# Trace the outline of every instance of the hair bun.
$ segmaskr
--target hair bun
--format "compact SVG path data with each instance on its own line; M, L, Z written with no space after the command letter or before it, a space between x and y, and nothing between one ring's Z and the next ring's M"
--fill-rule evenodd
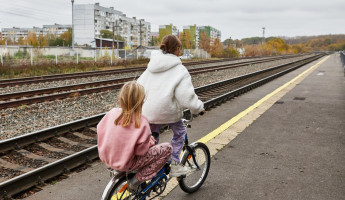
M163 52L164 54L168 53L168 51L166 45L167 44L161 44L160 48Z

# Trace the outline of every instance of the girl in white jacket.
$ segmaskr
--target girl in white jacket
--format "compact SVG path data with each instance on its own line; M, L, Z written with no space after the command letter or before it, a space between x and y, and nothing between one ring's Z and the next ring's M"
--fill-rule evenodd
M171 176L179 177L188 173L188 168L181 165L179 157L183 146L186 130L181 119L183 116L183 110L189 108L193 115L204 111L203 104L198 98L194 91L190 75L187 69L183 66L181 61L177 56L179 55L181 47L181 42L175 35L166 35L163 39L159 50L151 52L151 58L147 68L137 81L144 86L145 90L146 96L142 111L143 115L147 117L150 124L151 130L154 133L158 133L162 124L169 124L174 134L171 143L173 147L172 160L172 165L170 175ZM155 138L158 142L158 137Z

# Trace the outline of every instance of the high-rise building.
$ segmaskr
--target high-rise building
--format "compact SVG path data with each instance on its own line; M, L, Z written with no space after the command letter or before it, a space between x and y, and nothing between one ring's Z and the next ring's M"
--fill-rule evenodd
M210 26L200 26L199 28L198 26L199 35L200 37L202 33L205 33L207 37L211 38L210 39L210 45L213 45L214 40L217 38L220 40L221 40L221 31L217 29Z
M162 39L165 35L169 35L171 34L177 36L178 36L178 31L175 25L174 27L173 24L169 24L171 25L160 25L159 28L159 38Z
M199 44L199 34L198 27L195 25L190 25L188 26L183 26L183 31L184 33L189 32L191 39L192 44L193 48L198 48Z
M95 40L96 38L100 38L101 34L101 30L107 30L115 33L113 35L120 35L125 41L125 46L132 47L136 47L140 45L147 46L150 38L151 27L150 23L142 19L136 19L136 17L129 18L124 14L120 11L114 10L113 7L108 8L100 6L99 3L94 4L74 4L74 13L73 17L74 27L75 43L79 45L89 45L93 47L96 47Z

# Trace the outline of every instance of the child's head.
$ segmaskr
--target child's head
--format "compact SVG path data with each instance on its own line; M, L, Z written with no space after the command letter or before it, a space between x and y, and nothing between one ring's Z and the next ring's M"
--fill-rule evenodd
M119 117L114 121L117 126L120 122L122 124L121 125L125 127L129 125L132 121L132 117L136 118L135 119L135 127L138 128L140 127L140 119L142 108L143 102L144 104L145 95L145 91L143 86L139 84L135 81L131 81L126 83L125 83L121 89L118 98L122 111Z
M164 36L161 43L160 48L163 52L164 54L168 53L177 55L178 53L177 49L178 50L180 49L182 44L181 42L176 36L172 35L167 35L165 36Z

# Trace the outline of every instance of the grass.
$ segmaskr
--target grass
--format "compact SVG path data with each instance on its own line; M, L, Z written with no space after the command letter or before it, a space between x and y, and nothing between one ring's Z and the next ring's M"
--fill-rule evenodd
M6 79L36 76L51 75L55 74L72 73L89 71L109 69L118 68L133 67L131 66L145 65L148 63L148 59L143 58L136 60L118 60L112 65L110 65L109 61L105 59L100 59L96 62L88 60L79 60L78 64L74 61L61 61L57 64L55 64L55 61L50 60L46 60L42 59L39 63L37 61L33 63L38 63L39 64L30 65L30 61L21 61L15 65L11 65L0 66L0 79ZM44 57L50 57L49 55Z

